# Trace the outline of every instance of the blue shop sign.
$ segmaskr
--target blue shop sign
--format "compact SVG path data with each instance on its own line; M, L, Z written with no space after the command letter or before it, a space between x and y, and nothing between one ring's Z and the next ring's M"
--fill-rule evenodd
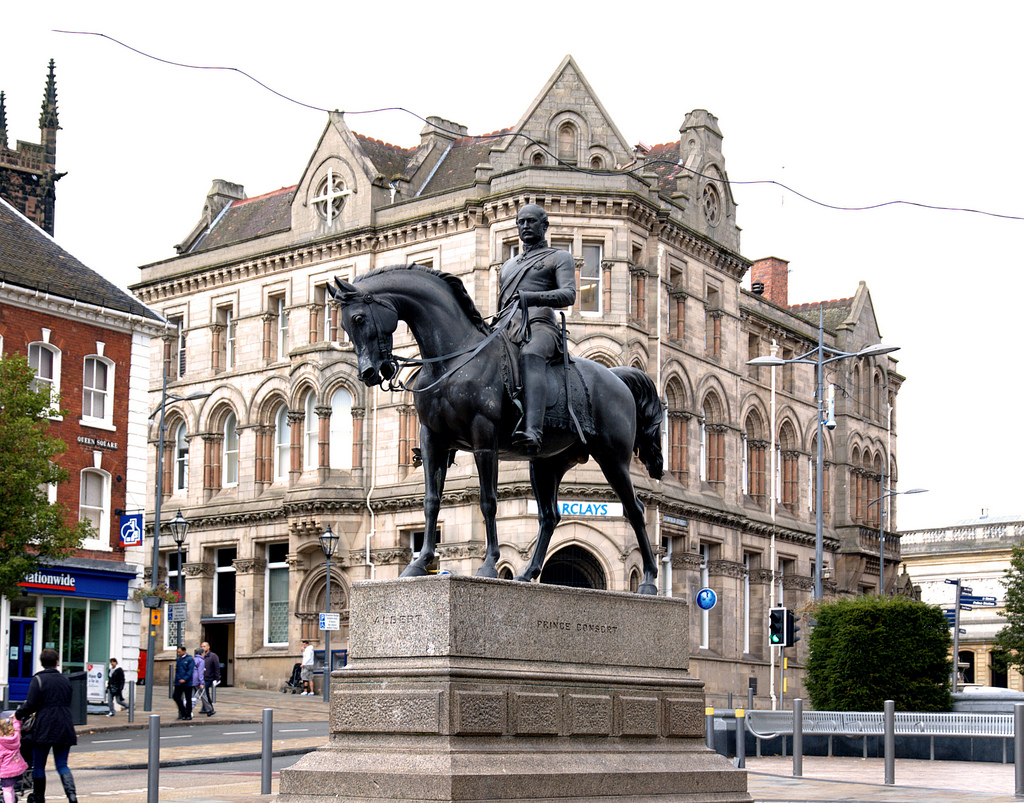
M121 572L93 570L76 567L58 566L40 567L19 585L26 593L53 596L75 597L112 600L126 600L128 596L129 582L135 575Z

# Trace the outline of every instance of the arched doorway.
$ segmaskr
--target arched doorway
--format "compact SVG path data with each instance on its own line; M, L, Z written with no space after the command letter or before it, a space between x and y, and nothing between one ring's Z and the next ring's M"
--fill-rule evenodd
M570 545L559 550L547 560L540 576L540 583L573 587L606 590L607 584L605 573L599 561L591 552L577 545Z

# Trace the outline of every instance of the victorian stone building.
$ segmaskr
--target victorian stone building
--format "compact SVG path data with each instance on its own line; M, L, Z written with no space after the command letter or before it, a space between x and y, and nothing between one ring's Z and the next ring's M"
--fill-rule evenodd
M801 365L778 369L776 421L769 414L771 370L746 366L776 344L781 357L796 357L816 345L819 310L823 309L826 345L850 352L880 339L866 286L844 300L794 307L788 301L784 260L744 258L717 118L702 109L686 114L676 142L649 148L628 143L573 60L567 57L514 125L488 136L470 136L464 126L433 116L411 148L394 146L354 133L340 112L331 114L295 185L249 198L239 184L215 180L197 224L168 260L144 266L135 292L173 322L176 332L153 349L151 383L156 405L165 374L175 396L210 395L169 405L163 464L164 510L180 508L192 524L182 568L191 612L185 639L218 644L232 682L271 687L288 675L304 636L321 642L315 614L324 609L325 569L317 537L328 526L342 538L331 576L331 610L344 612L353 580L396 577L416 549L423 524L423 476L413 457L419 430L411 396L364 387L325 287L337 276L350 279L387 264L416 262L460 276L484 316L494 314L498 267L518 248L514 215L521 204L539 202L550 215L549 241L576 257L579 295L568 317L572 352L609 365L637 365L655 380L665 401L665 479L653 482L638 465L633 479L646 506L649 532L661 554L661 592L690 599L704 585L716 589L720 603L706 614L691 606L692 671L707 681L710 694L744 693L750 676L767 689L766 615L773 581L778 599L795 608L811 597L815 530L811 488L816 429L813 370ZM886 453L886 404L893 404L901 379L885 357L839 364L834 370L837 427L826 434L825 553L827 593L858 593L878 584L877 493ZM639 583L640 559L634 537L594 462L570 470L562 486L563 520L554 533L543 580L625 591ZM461 453L449 471L441 517L440 569L472 574L482 559L484 539L473 459ZM536 531L527 465L502 465L498 515L502 577L512 577L526 565ZM179 571L173 546L166 535L160 577ZM780 468L771 484L768 453L774 425ZM400 326L395 347L412 356L414 344ZM156 472L158 432L151 431L150 470ZM768 495L774 486L778 504L774 522ZM889 561L898 557L898 542L891 537ZM347 646L344 626L332 646Z

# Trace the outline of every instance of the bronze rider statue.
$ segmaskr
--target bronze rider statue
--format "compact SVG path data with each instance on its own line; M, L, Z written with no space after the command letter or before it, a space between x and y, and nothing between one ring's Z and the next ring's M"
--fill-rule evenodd
M574 260L569 252L549 247L545 237L549 225L547 213L537 204L526 204L519 210L516 220L522 246L520 254L504 263L499 273L498 308L503 309L512 302L521 305L512 322L512 337L520 346L520 366L522 387L523 422L513 435L513 442L532 454L539 452L542 444L543 422L547 404L546 372L548 364L561 355L562 343L555 309L569 307L575 302L576 294Z

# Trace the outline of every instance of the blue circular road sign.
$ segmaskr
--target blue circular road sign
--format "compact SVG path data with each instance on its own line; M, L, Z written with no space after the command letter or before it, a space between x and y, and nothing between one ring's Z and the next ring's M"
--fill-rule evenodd
M710 588L704 588L696 593L696 605L702 610L710 610L716 605L717 599L717 595L715 591Z

